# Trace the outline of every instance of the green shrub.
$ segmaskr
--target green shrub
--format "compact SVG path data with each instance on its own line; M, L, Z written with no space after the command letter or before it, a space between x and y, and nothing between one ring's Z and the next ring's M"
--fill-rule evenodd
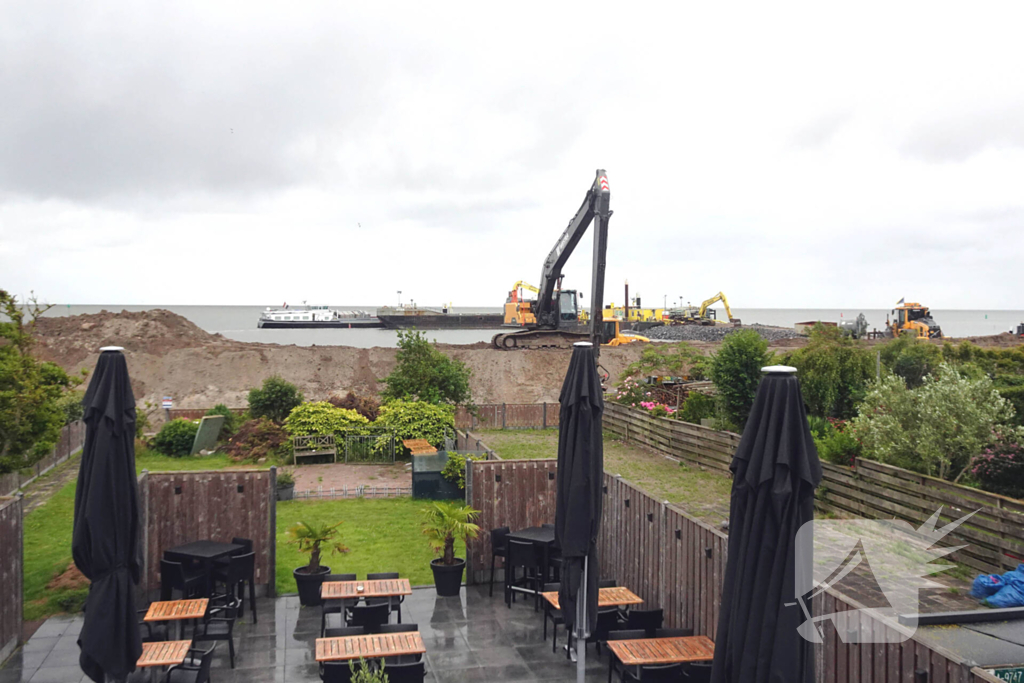
M77 391L68 391L63 394L59 400L60 407L63 412L65 425L82 419L84 415L84 408L82 404L84 397L84 393Z
M845 335L837 328L817 325L812 329L808 346L785 355L782 362L797 368L801 391L810 415L847 419L856 415L856 404L863 396L875 373L875 363L873 354L855 341Z
M438 405L420 401L414 402L396 400L384 404L381 408L379 416L374 425L382 431L393 432L400 441L410 439L424 439L436 447L442 446L446 437L451 436L454 430L454 406Z
M240 423L239 416L234 413L225 404L221 403L207 411L206 416L215 416L219 415L225 417L224 422L218 438L223 439L228 438L235 433Z
M483 459L484 456L472 456L453 452L448 454L448 459L445 466L441 472L442 476L449 481L457 485L459 489L465 489L466 481L466 471L467 461L474 461Z
M157 451L167 456L174 457L181 457L190 455L192 446L198 429L198 422L182 419L176 419L164 424L160 431L153 439L152 447Z
M680 342L673 344L650 344L644 346L640 358L627 366L620 376L620 384L630 377L642 383L649 375L692 376L691 369L705 356L685 342Z
M280 462L291 459L291 441L285 429L268 418L258 418L244 422L229 440L226 447L226 454L234 460L257 462L265 457Z
M1024 497L1024 446L1015 438L1002 438L973 459L971 464L970 473L985 491L1020 499Z
M715 400L711 397L705 394L699 392L691 391L675 416L679 420L699 425L702 419L708 419L715 417Z
M710 375L718 392L718 404L720 416L727 425L742 431L755 397L762 374L760 368L771 364L774 354L768 352L768 342L754 330L747 329L726 335L719 350L712 358L710 365Z
M462 361L450 358L429 342L424 334L415 330L398 330L398 349L395 368L389 376L382 380L385 386L382 396L385 400L412 400L438 404L471 405L472 401L469 383L471 372Z
M853 435L862 443L864 457L946 479L954 479L968 464L970 460L992 442L996 431L1009 431L1003 428L1014 416L1013 406L997 392L989 378L970 379L950 365L941 365L934 373L927 376L920 387L910 390L901 378L895 376L883 377L867 394L853 423Z
M912 337L904 336L893 339L878 348L882 364L889 370L904 380L908 387L913 389L922 385L925 377L933 372L943 361L943 352L938 346L926 340L920 340Z
M820 459L842 466L850 466L860 454L860 444L849 428L849 423L835 419L824 421L824 424L817 422L810 428Z
M303 395L298 391L297 387L278 376L272 376L263 381L262 387L250 390L248 397L249 412L252 418L266 417L277 422L283 422L294 408L302 403L304 399Z
M346 433L367 433L370 422L356 411L336 407L326 401L303 403L293 409L285 420L285 428L291 436L328 435Z

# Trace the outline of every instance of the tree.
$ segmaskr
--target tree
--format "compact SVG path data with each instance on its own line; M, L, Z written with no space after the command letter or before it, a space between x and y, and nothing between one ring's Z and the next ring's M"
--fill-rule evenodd
M65 422L65 412L61 399L66 389L77 384L62 368L53 363L37 360L31 353L34 340L30 334L36 318L43 310L33 301L30 312L31 322L25 323L25 312L14 296L0 288L0 309L8 322L0 322L0 475L29 466L49 453L59 438L61 429Z
M264 380L261 388L255 388L249 391L248 400L250 414L252 418L266 417L278 423L283 422L294 408L302 403L304 398L296 386L275 375Z
M943 361L943 352L939 347L928 341L906 336L901 336L890 341L880 347L879 352L881 361L884 366L898 376L902 378L909 388L913 389L922 385L926 376L934 371Z
M469 383L471 371L463 362L448 357L431 344L423 333L415 330L399 330L398 338L397 364L392 373L381 381L386 385L381 397L385 400L408 400L423 401L434 404L471 405L472 401Z
M867 394L853 423L854 436L862 443L864 457L946 479L955 479L972 458L993 442L997 433L1010 433L1013 429L1006 427L1015 414L1012 405L1001 396L987 377L972 379L951 366L944 364L927 377L919 388L909 389L900 377L893 375L882 378Z
M810 333L810 341L806 347L787 354L783 362L797 368L802 393L811 415L847 419L856 415L856 404L863 396L874 374L873 354L836 328L816 324Z
M725 422L739 431L743 428L754 400L761 377L761 367L771 364L774 354L767 351L768 343L755 330L743 330L726 335L719 351L712 358L710 364L710 376L717 390L720 413Z

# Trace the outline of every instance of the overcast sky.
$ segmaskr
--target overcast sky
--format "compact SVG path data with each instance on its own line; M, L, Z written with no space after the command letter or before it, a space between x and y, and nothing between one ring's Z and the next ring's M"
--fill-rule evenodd
M537 283L544 258L581 202L597 168L607 169L612 191L606 301L621 302L624 279L651 304L680 297L697 302L722 289L735 307L889 307L902 296L938 308L1024 308L1024 12L1021 3L810 3L806 5L698 3L305 3L4 3L0 9L0 287L62 303L177 304L394 303L397 290L421 304L500 305L516 279ZM589 298L591 253L586 239L569 262L565 281Z

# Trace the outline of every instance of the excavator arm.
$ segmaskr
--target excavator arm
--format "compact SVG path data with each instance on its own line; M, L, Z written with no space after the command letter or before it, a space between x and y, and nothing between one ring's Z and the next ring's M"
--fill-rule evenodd
M733 316L727 299L724 294L725 293L720 292L706 300L701 305L698 314L698 318L702 320L706 318L707 309L715 303L720 301L723 303L729 322L738 322Z
M538 288L523 281L519 281L515 283L512 289L517 290L521 288L536 293L540 291Z

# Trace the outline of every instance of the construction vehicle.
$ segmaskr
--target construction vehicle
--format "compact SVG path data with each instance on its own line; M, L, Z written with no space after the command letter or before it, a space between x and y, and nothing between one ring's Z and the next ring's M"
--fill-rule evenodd
M531 348L570 348L576 341L590 341L598 349L600 344L608 340L602 312L608 229L609 220L612 214L610 207L610 191L607 176L600 168L580 207L544 261L536 300L529 305L535 322L527 323L517 320L522 327L519 331L496 334L492 340L493 346L500 349ZM593 256L590 318L585 325L579 322L579 304L576 290L561 290L562 269L578 243L592 222L596 225L593 241Z
M942 338L941 328L931 316L929 308L917 303L904 302L903 298L891 312L892 320L886 319L886 337L909 336L924 339Z
M733 317L727 298L720 292L705 301L699 307L688 306L669 310L667 316L669 320L689 324L699 324L709 326L725 322L716 320L716 310L710 307L719 301L723 302L729 323L738 324L742 321Z
M640 335L629 331L623 331L621 328L622 320L617 318L605 318L603 321L602 345L615 347L634 342L650 342L649 338Z
M1016 334L1019 338L1024 338L1024 323L1022 323L1017 326L1015 335ZM1011 334L1013 333L1011 330Z
M537 323L533 311L533 307L537 301L525 299L523 290L531 291L535 294L539 292L538 288L523 281L517 281L510 291L505 303L503 324L507 326L521 326Z
M854 321L844 320L839 323L839 329L845 334L855 339L862 339L867 337L868 331L868 323L864 314L860 313Z

